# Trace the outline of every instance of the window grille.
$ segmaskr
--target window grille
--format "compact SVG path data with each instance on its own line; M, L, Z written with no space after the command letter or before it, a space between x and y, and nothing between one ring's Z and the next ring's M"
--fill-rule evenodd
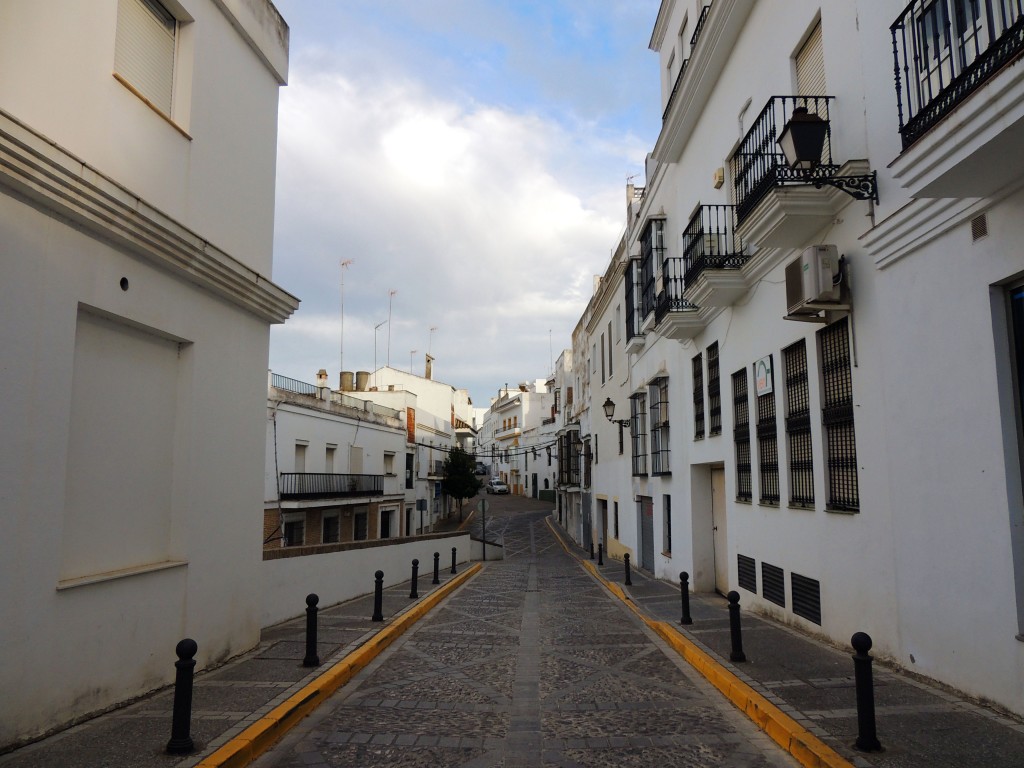
M733 389L734 419L734 441L735 447L737 500L748 502L752 501L752 478L747 373L745 367L732 375Z
M653 219L648 222L641 238L641 261L640 265L642 292L642 303L641 316L646 317L655 310L656 294L656 288L655 275L664 260L665 249L664 244L664 219Z
M828 509L859 511L859 494L848 324L845 318L818 332L822 375L822 420L825 445L828 491Z
M785 582L783 569L779 567L762 561L762 593L764 598L782 607L786 607L785 592Z
M786 382L786 417L785 421L789 453L790 503L795 506L814 506L813 460L808 382L808 372L805 340L801 339L783 351Z
M696 440L704 438L705 430L704 390L703 383L703 362L701 354L697 354L692 360L694 417L694 439Z
M647 448L646 393L639 393L631 396L631 437L632 459L632 476L647 476Z
M668 379L663 377L654 381L649 388L649 407L651 430L651 469L653 475L664 475L670 473L669 424Z
M708 401L709 435L721 435L722 426L721 409L721 395L719 357L718 343L715 342L707 348L708 384Z
M773 390L757 397L757 421L756 428L759 457L760 493L760 502L767 504L778 504L780 499L779 486L779 469L777 435L776 410L774 387Z

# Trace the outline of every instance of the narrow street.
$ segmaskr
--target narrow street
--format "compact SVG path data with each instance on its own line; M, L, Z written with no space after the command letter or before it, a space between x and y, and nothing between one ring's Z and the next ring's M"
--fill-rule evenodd
M292 766L617 766L791 766L795 764L590 577L565 552L544 521L551 505L517 497L488 497L487 529L489 540L504 538L506 560L488 563L483 572L445 602L254 765L264 768Z

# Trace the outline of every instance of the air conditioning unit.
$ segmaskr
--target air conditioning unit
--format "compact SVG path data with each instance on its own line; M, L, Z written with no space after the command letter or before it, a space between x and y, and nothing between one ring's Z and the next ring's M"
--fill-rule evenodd
M799 258L787 265L785 272L786 291L788 311L790 315L816 313L817 310L805 306L809 304L838 302L840 298L838 279L839 273L839 255L836 245L824 244L807 247Z

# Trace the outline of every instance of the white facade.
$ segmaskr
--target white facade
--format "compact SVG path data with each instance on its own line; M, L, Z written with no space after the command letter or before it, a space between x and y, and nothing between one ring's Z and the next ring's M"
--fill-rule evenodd
M509 484L510 493L538 498L541 490L553 490L553 462L548 461L548 449L554 442L552 411L554 396L548 389L546 380L537 379L531 382L523 382L515 388L503 387L491 401L490 407L484 416L479 438L481 462L490 467L491 475Z
M590 358L576 373L590 403L590 425L580 422L581 442L597 440L601 451L590 489L598 503L588 537L604 538L600 501L619 501L620 547L656 575L673 580L687 570L695 589L739 590L744 605L845 645L856 630L871 634L876 651L911 669L1021 713L1024 684L1024 507L1021 491L1021 387L1024 344L1024 263L1016 245L1024 234L1024 167L1017 148L1024 133L1024 81L1016 38L1002 32L1020 13L1004 20L983 3L975 20L953 12L945 0L929 4L866 0L824 4L807 1L664 0L650 42L662 65L662 130L648 160L645 190L630 190L621 288L611 267L582 319L587 338L574 338L574 352ZM789 171L775 142L799 106L827 120L829 130L814 173L826 182L817 187ZM622 296L628 373L600 379L600 336L615 313ZM607 396L616 404L615 419L629 418L634 443L626 459L608 455L616 428L599 411ZM813 245L832 245L839 264L809 253L805 265L825 268L829 276L806 295L798 260ZM958 93L947 89L952 76L973 63L979 75ZM930 59L919 35L947 18L953 26L932 38Z
M259 641L259 538L251 513L259 507L264 438L261 422L270 323L283 322L298 302L270 281L278 89L287 74L287 27L269 2L195 0L172 4L173 69L164 71L173 93L168 113L148 104L119 63L119 8L132 1L10 0L0 6L0 69L19 76L0 78L0 229L3 233L0 385L5 393L0 413L7 437L0 461L0 493L10 530L0 556L2 641L7 661L0 666L0 745L24 740L173 680L174 646L186 635L197 640L199 667L243 652Z

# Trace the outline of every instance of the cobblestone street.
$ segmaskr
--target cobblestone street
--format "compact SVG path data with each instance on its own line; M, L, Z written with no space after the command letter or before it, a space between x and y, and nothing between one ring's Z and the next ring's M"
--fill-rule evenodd
M543 521L549 512L526 500L508 497L494 502L486 522L490 538L504 537L506 560L488 563L485 570L440 606L255 765L262 766L468 766L790 766L796 764L612 598L565 553Z

